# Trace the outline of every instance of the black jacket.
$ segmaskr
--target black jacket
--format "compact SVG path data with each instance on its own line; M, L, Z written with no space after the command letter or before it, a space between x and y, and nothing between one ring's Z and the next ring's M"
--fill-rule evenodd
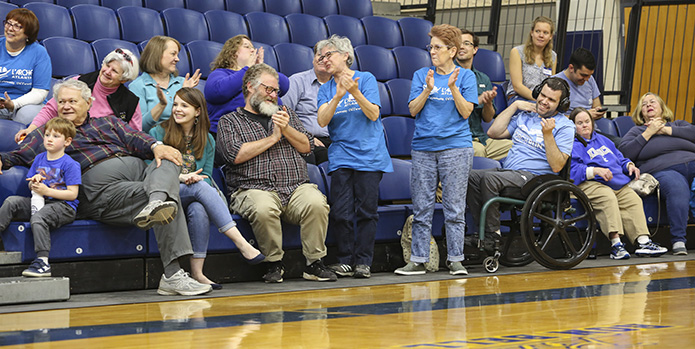
M139 98L122 84L121 84L115 92L107 96L107 102L113 111L115 116L127 123L129 123L138 106ZM84 82L93 90L95 84L98 78L100 70L99 70L82 75L77 79Z

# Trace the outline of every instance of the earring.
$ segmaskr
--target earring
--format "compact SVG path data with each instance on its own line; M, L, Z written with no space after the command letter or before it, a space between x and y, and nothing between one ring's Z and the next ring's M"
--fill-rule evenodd
M197 125L198 122L198 118L196 118L194 122L194 125Z

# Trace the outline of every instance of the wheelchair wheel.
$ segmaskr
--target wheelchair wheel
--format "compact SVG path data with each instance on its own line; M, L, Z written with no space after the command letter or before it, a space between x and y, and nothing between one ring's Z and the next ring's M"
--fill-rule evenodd
M596 222L590 202L586 196L577 186L562 180L553 180L540 185L530 194L522 211L521 224L521 235L529 252L538 263L550 269L568 269L574 267L587 257L592 247L596 228Z
M503 234L501 245L501 255L499 258L499 263L507 267L514 267L527 265L533 261L534 257L529 252L520 233L517 231L513 231L508 234Z

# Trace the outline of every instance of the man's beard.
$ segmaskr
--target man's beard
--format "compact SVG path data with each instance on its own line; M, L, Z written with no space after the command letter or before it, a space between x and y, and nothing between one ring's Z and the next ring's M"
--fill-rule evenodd
M268 100L260 94L256 94L250 97L250 105L253 111L266 117L270 117L278 111L279 107L277 103Z

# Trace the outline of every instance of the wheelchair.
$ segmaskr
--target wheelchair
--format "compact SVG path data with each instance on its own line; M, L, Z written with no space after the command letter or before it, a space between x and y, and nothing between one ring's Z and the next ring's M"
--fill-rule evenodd
M483 263L485 270L490 273L497 272L500 263L505 266L521 266L529 264L534 260L546 268L560 270L572 268L587 258L593 246L597 228L597 224L590 201L582 191L569 180L569 170L570 158L558 175L542 175L532 178L521 188L504 188L498 197L493 198L484 203L481 212L477 247L483 252L488 254ZM509 228L509 232L499 237L495 234L485 234L485 222L487 210L493 203L499 203L500 211L510 210L512 219L500 222Z

